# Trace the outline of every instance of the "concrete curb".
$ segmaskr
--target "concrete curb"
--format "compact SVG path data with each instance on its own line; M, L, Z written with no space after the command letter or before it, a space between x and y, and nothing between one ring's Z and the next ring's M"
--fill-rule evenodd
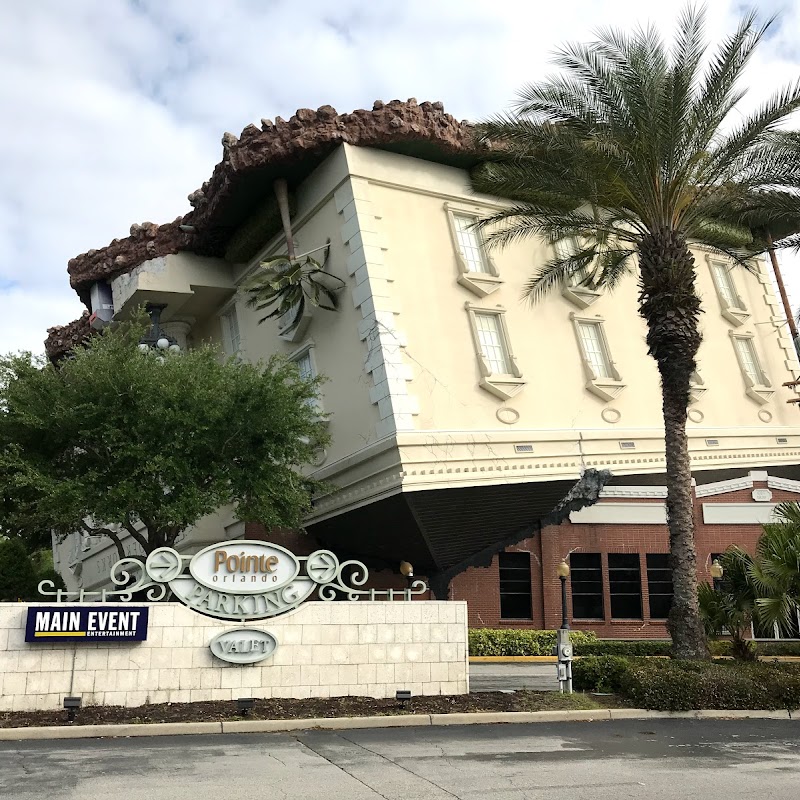
M647 719L753 719L800 720L800 715L794 717L787 711L735 710L697 710L685 712L652 711L637 709L597 709L530 712L488 712L391 716L291 719L287 720L236 720L217 722L159 723L11 728L0 728L0 741L49 740L89 738L111 738L203 734L263 733L318 729L329 730L429 726L446 726L484 724L506 724Z

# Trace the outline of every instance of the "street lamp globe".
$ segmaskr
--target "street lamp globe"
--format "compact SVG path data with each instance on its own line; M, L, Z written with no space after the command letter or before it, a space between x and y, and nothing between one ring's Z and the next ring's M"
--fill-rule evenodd
M149 351L150 349L149 345L148 345L144 343L140 343L138 346L139 351L145 353Z
M715 580L719 580L723 577L724 571L719 559L714 559L711 565L710 569L711 577Z
M562 560L562 562L558 565L557 572L559 578L566 579L570 574L570 569L568 564L566 560Z
M171 344L169 347L169 352L174 353L172 354L180 353L181 349L180 345L176 344Z
M170 343L167 338L163 336L157 340L156 345L158 349L162 350L166 350L170 347Z

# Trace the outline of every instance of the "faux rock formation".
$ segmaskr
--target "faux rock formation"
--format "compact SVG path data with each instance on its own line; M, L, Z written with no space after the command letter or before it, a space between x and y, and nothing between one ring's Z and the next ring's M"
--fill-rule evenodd
M48 336L45 342L45 348L48 358L55 362L64 356L75 347L82 344L89 339L93 332L89 324L89 312L85 311L80 318L65 325L48 328Z
M68 264L71 285L84 300L92 283L98 280L108 280L132 270L143 262L156 257L187 251L205 255L222 255L232 231L220 223L241 177L269 166L279 171L305 159L323 157L341 143L371 147L381 147L404 142L423 141L433 144L445 155L472 152L475 147L469 125L445 113L441 102L418 102L412 97L406 101L374 102L372 110L360 109L348 114L338 114L331 105L323 105L318 110L300 109L287 121L279 117L261 120L261 129L250 123L238 137L227 132L222 136L223 159L214 169L211 178L188 196L192 211L170 223L159 225L149 222L131 225L129 236L71 259ZM57 331L77 330L88 323L78 321L51 330L45 346L51 358L67 340Z
M265 118L260 129L252 124L245 127L239 138L227 132L223 137L223 160L215 167L211 179L188 197L194 210L168 224L157 226L152 223L132 226L130 236L71 259L68 266L71 284L79 292L97 280L110 278L131 270L146 260L184 250L215 254L224 244L212 232L242 175L269 165L289 167L305 158L324 155L343 141L355 145L377 147L399 142L424 141L435 143L445 154L469 151L473 146L469 126L445 113L441 103L418 103L412 98L407 101L375 102L372 110L358 110L340 116L332 106L325 105L316 110L300 109L287 121L277 117L274 122ZM190 225L196 229L192 232L181 231L179 225ZM206 241L205 234L216 240L211 246Z

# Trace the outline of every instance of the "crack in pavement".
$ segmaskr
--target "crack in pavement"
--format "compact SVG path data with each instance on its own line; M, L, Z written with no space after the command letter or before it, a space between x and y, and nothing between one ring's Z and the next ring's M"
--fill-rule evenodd
M416 778L424 781L444 792L457 800L463 800L460 796L450 791L439 784L417 773L394 760L388 758L382 754L348 738L342 734L336 734L341 738L362 749L398 767ZM452 766L444 752L444 748L440 746L441 754L442 759L450 766Z

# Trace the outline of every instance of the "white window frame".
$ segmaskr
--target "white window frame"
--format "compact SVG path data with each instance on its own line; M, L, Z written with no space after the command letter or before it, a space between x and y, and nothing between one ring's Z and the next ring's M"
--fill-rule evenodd
M599 316L584 316L572 312L570 316L575 334L584 371L587 380L585 388L606 402L616 399L626 386L613 358L605 330L605 319ZM580 324L591 324L596 326L603 351L610 373L609 377L598 375L592 366L585 348L580 328Z
M312 340L308 340L299 348L290 353L286 358L291 362L297 362L305 356L308 356L312 373L311 377L318 377L319 373L315 355L315 342ZM324 408L321 397L318 395L313 405L319 416L320 421L329 422L325 415Z
M218 314L223 350L227 357L241 357L244 350L241 321L235 296L231 301L226 304L219 310ZM232 346L233 342L230 331L229 324L229 318L235 319L238 336L238 347L234 350Z
M483 216L479 208L445 203L444 208L446 214L456 261L459 271L457 282L479 297L484 297L498 289L503 282L500 278L497 267L487 248L483 244L479 231L475 231L482 249L482 256L487 272L478 272L470 270L462 254L455 217L459 216L470 217L477 221Z
M479 385L490 393L503 400L509 399L521 391L526 382L523 378L512 349L509 333L506 321L506 309L501 306L491 307L482 306L467 302L464 307L467 311L477 360L481 376ZM493 373L482 351L477 320L477 315L490 315L496 317L498 330L506 356L510 372L503 374Z
M563 296L574 305L581 309L587 308L600 298L601 292L582 285L574 274L564 281L561 292ZM583 243L575 237L569 237L559 241L553 246L555 257L560 258L566 257L568 248L582 249ZM591 264L586 268L591 270Z
M775 393L773 385L766 373L756 345L756 337L754 333L729 331L734 351L746 388L746 394L759 405L763 405L769 402ZM761 380L755 380L749 375L740 351L738 341L749 340L752 348L752 352L758 372L757 377Z
M719 256L708 254L705 257L720 306L722 316L733 325L738 327L744 324L750 317L750 313L746 306L733 275L732 271L734 267ZM725 269L728 275L729 283L737 301L733 304L725 298L723 289L717 276L717 268Z
M701 375L698 368L691 373L689 384L690 389L689 394L689 405L691 405L698 402L708 389Z

